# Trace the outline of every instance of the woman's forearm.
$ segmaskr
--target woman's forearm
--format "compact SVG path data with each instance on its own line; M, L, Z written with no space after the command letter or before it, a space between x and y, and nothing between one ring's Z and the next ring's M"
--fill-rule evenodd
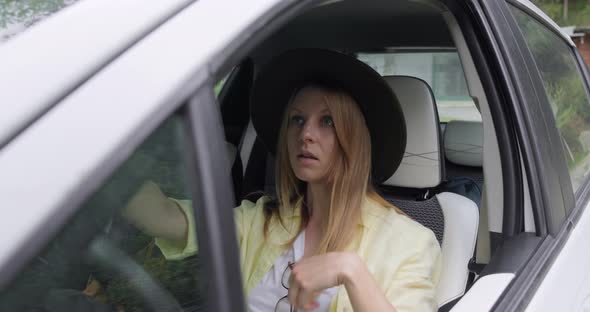
M187 230L187 222L186 217L178 205L172 200L165 196L158 186L150 180L142 185L127 204L122 213L123 216L145 233L151 236L181 243L186 242Z
M354 311L396 311L396 310L387 298L382 290L374 279L372 275L368 270L364 262L356 254L352 253L350 257L351 260L344 275L344 284L352 306Z

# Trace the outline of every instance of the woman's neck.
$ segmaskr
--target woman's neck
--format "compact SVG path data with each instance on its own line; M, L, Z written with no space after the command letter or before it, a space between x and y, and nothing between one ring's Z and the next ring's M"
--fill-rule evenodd
M325 184L308 184L306 192L307 207L309 211L310 218L308 226L318 226L322 223L320 221L327 217L328 211L330 205L332 186Z

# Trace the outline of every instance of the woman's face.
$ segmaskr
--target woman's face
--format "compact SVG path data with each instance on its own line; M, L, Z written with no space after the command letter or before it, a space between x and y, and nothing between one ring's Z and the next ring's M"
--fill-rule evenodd
M330 168L337 158L339 147L331 113L325 102L324 91L318 88L307 87L299 91L290 106L288 111L287 146L291 166L297 178L308 183L328 183Z

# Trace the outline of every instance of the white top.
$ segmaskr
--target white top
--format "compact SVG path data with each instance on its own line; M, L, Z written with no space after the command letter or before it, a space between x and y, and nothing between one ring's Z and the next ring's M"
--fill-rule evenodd
M273 312L278 301L283 297L287 295L288 290L283 287L281 283L281 279L289 262L295 262L302 258L304 253L305 241L305 231L302 231L295 240L292 247L287 250L278 258L259 284L252 290L248 297L248 312ZM323 291L318 297L317 300L320 305L313 312L327 312L331 301L337 291L337 287L333 287ZM290 306L287 299L282 299L276 311L284 312L282 311L290 312ZM289 271L285 276L285 280L288 281L288 277Z

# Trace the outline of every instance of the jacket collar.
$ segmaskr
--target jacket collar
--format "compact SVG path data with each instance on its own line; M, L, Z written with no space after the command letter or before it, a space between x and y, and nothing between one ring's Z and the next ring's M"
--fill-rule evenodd
M299 225L301 221L302 200L299 200L291 211L282 211L283 224L280 224L277 219L272 222L269 229L270 239L274 244L283 245L298 234ZM389 210L370 198L366 197L361 208L362 210L361 217L357 224L366 229L372 228L375 217L381 217Z

